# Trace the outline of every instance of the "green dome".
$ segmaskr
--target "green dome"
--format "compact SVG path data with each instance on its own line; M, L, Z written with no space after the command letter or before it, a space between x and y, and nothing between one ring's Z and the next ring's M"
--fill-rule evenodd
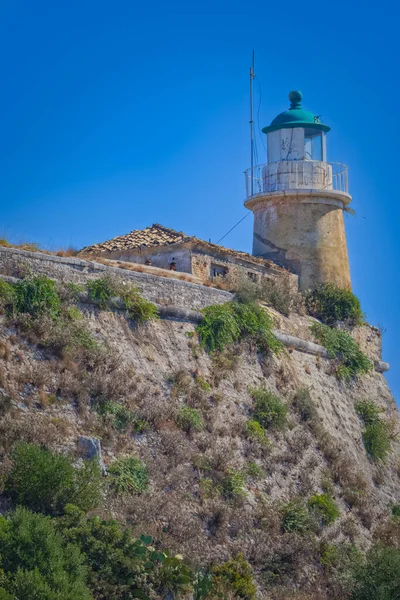
M320 130L327 132L330 130L330 127L320 122L319 117L310 112L303 109L301 104L302 94L299 90L294 90L289 93L289 99L291 102L290 108L280 114L272 121L270 125L262 129L263 133L268 133L279 129L300 127L309 128Z

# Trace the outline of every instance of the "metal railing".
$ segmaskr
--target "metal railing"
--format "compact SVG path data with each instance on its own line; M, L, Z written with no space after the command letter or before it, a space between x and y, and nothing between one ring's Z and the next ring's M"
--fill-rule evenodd
M343 192L348 194L348 167L344 164L333 162L311 161L302 161L284 161L276 163L258 165L245 171L246 187L246 199L265 193L277 191L290 190L303 190L307 189L314 190L333 190Z

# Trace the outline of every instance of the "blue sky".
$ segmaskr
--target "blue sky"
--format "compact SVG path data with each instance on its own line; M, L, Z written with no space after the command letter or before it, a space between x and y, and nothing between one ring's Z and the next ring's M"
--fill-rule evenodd
M400 398L400 371L396 345L400 333L399 286L399 206L396 181L399 128L398 46L398 6L387 0L369 6L364 2L250 2L154 3L140 6L132 1L67 2L0 0L0 71L3 85L0 97L0 233L15 242L33 240L48 248L81 247L157 222L217 242L244 214L244 169L249 166L248 113L248 72L252 48L256 56L255 108L257 129L288 107L287 94L290 89L302 89L305 107L320 115L333 129L328 135L328 159L349 165L350 189L356 216L345 218L353 284L371 323L384 326L384 358L393 366L387 377L395 395ZM251 215L224 240L225 245L251 252L252 224ZM260 163L265 159L261 137L257 138Z

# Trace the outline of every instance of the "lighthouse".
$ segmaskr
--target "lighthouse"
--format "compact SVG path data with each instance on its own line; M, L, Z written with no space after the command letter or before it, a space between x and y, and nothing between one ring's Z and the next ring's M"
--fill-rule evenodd
M348 190L348 168L343 164L328 162L326 136L331 128L320 121L320 117L302 108L302 93L296 90L289 93L290 107L274 119L263 131L267 138L267 163L246 170L246 197L245 206L254 213L253 255L265 258L287 268L298 275L301 290L311 289L322 283L332 283L342 288L351 289L351 284L343 214L351 199Z

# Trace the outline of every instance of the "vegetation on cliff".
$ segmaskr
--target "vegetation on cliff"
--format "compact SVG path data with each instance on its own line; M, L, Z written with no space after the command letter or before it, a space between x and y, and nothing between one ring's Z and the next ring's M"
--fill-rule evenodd
M386 600L397 597L400 572L400 523L395 495L400 488L395 431L391 424L390 405L380 374L367 376L369 397L361 375L371 368L340 330L321 325L335 360L281 351L273 335L271 316L250 297L207 310L196 334L192 325L134 318L110 310L119 283L98 280L87 289L99 307L79 303L82 287L30 276L20 287L0 281L0 299L3 309L0 346L0 476L3 515L0 519L0 600L29 600L128 600L132 598L199 600L267 598L273 600ZM81 435L101 441L104 465L83 455L77 441ZM346 368L346 386L332 374L332 365ZM385 430L389 437L389 450L382 435ZM384 469L375 463L385 458ZM155 316L154 311L140 313Z

